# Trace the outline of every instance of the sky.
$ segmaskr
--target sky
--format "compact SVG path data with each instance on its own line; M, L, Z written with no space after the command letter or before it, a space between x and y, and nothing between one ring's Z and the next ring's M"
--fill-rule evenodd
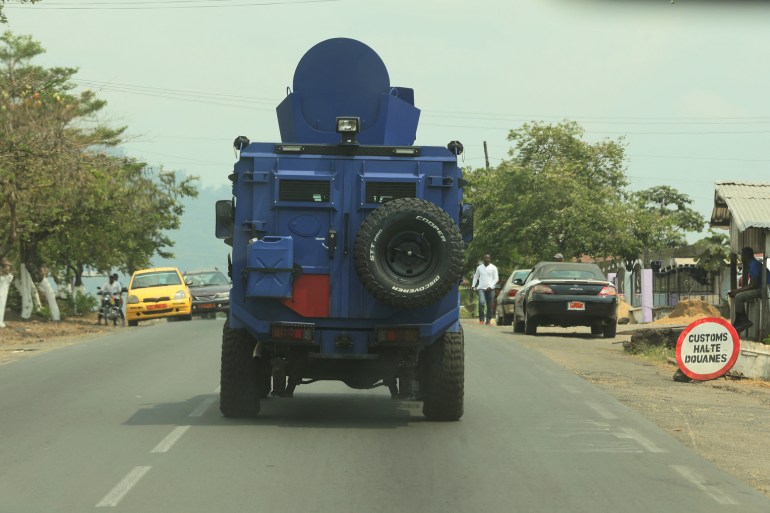
M99 117L104 123L128 127L124 152L150 164L199 176L203 187L225 187L235 159L231 141L243 134L253 141L280 141L275 109L291 86L296 65L307 50L325 39L342 36L360 40L376 51L387 66L391 85L414 88L416 106L422 110L416 145L443 146L456 139L466 146L462 166L483 167L485 141L492 166L508 156L507 132L533 120L554 123L570 118L583 125L587 142L625 138L631 191L667 184L690 196L693 208L710 219L716 180L770 181L770 2L683 0L488 0L481 2L454 0L260 0L44 0L34 5L5 4L9 23L0 29L33 36L46 50L37 65L79 67L75 80L79 87L92 89L108 102Z

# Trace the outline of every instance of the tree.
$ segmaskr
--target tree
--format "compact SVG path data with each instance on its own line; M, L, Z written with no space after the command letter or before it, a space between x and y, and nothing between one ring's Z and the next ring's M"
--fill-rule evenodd
M492 254L501 267L530 265L538 261L551 259L558 251L569 257L578 257L584 254L603 256L617 254L619 243L614 233L620 230L624 205L624 187L628 184L625 172L625 150L622 139L615 141L607 140L592 144L583 140L583 130L577 123L566 121L555 125L535 122L510 131L508 139L515 144L509 153L510 159L489 170L476 170L467 174L470 184L466 191L467 197L476 207L476 233L468 251L469 259L468 266L472 267L478 257L486 253Z
M15 270L22 295L22 317L30 317L34 289L28 284L34 281L47 295L51 312L55 310L53 292L46 278L48 270L72 269L78 281L85 266L106 270L116 267L127 270L146 267L155 251L165 257L173 243L163 231L178 228L183 209L181 198L197 195L194 176L177 181L176 173L149 169L143 163L106 154L108 149L121 143L124 129L103 126L95 116L106 104L89 91L74 94L71 79L77 70L70 68L40 68L30 62L45 50L28 36L17 36L7 32L0 38L0 226L9 227L0 231L0 275L9 275Z
M24 317L31 314L29 298L33 291L28 284L33 281L42 285L51 304L52 294L40 256L40 243L59 230L68 214L68 206L63 200L70 190L77 190L83 178L77 165L83 155L119 143L123 128L114 129L100 125L94 115L106 104L89 91L72 95L73 85L70 80L77 70L73 68L44 68L31 64L32 60L44 52L43 48L29 36L19 36L6 31L0 38L0 163L0 218L7 222L8 230L0 239L0 259L18 259Z
M630 194L626 214L625 230L618 235L624 241L621 255L629 259L637 259L639 254L645 253L643 260L645 266L648 262L646 251L657 250L667 247L685 245L685 232L700 232L705 222L704 218L688 206L693 202L688 196L669 186L657 186L636 192Z
M83 162L88 168L88 179L82 186L81 192L71 199L72 211L67 221L58 232L46 240L42 250L44 260L55 263L63 274L74 277L76 288L82 284L82 276L86 268L106 271L117 269L130 274L135 270L148 267L155 253L164 258L174 257L169 250L174 244L165 232L179 228L183 211L182 198L197 196L196 177L192 176L178 180L175 173L149 168L142 162L127 158L104 155L93 155Z
M7 23L7 17L5 16L4 9L3 9L6 2L5 0L0 0L0 23ZM17 0L16 3L35 3L41 0Z
M695 244L698 253L697 258L697 264L705 269L708 273L715 273L717 277L717 290L721 298L722 284L722 271L729 258L730 253L729 244L729 237L723 233L719 233L709 230L709 236L702 239Z

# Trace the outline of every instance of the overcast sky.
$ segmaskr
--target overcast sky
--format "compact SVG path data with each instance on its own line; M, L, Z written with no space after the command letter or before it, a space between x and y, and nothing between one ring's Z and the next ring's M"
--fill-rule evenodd
M483 2L452 0L271 0L153 0L45 0L35 5L6 5L10 31L34 36L48 52L37 61L38 65L78 67L77 84L96 90L107 103L102 120L127 127L132 140L123 146L126 154L154 164L200 176L204 187L225 185L234 160L232 140L242 134L254 141L279 141L275 107L284 97L300 58L315 44L331 37L350 37L366 43L380 55L389 71L391 85L415 88L415 105L422 110L417 145L443 145L456 138L466 146L464 166L484 166L483 142L487 142L492 166L507 156L507 132L527 121L577 120L585 128L588 141L625 136L631 190L666 184L689 194L697 211L710 218L715 180L770 181L770 2L671 0L487 0Z

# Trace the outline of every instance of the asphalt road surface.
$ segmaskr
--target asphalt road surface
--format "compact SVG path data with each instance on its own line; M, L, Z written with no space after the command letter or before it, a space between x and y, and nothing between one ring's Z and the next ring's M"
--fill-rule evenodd
M393 401L385 388L361 393L334 382L300 386L293 399L268 399L258 420L223 419L218 409L218 393L221 320L197 320L119 330L116 334L0 366L0 513L71 512L101 511L206 513L232 511L325 513L392 512L662 513L686 511L760 513L770 512L770 499L711 464L602 391L492 327L466 326L466 384L465 417L456 423L425 422L418 403Z

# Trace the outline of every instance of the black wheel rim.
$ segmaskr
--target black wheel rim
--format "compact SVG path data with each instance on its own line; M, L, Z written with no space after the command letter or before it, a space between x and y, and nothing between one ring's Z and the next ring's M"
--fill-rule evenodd
M421 233L413 231L405 231L397 234L388 240L384 248L383 262L387 271L395 277L412 279L417 278L430 271L433 266L433 248L430 240Z

